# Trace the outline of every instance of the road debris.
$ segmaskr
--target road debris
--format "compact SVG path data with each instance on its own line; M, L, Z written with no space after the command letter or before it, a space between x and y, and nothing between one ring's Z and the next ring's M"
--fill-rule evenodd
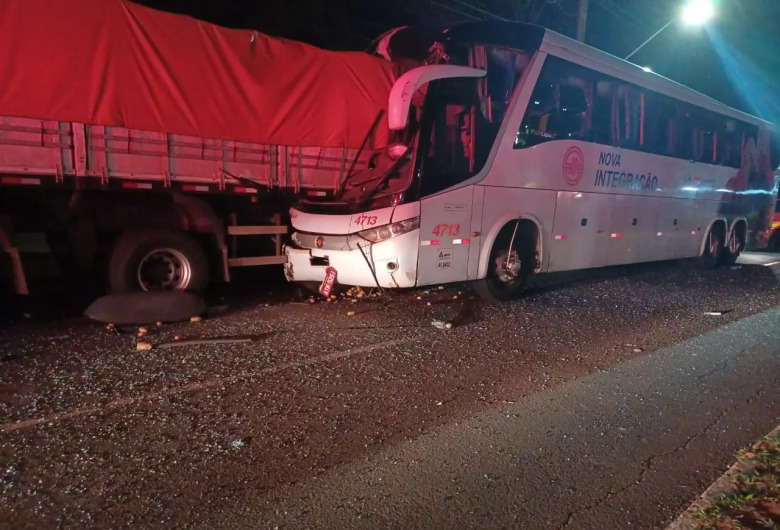
M201 316L192 316L190 319L191 322L195 323L203 321Z
M153 349L153 347L152 343L143 341L138 343L137 343L136 347L138 351L148 351Z
M251 441L252 437L250 436L251 437L247 437L234 440L231 443L231 447L234 449L241 449L247 446Z
M206 313L209 316L211 316L227 312L228 311L230 306L227 304L222 304L215 306L209 307Z
M216 338L214 339L203 339L181 340L159 344L157 348L168 348L182 346L207 345L210 344L225 344L248 343L252 342L252 338Z
M149 291L109 295L98 298L84 311L84 315L90 319L105 323L111 323L115 325L146 325L150 322L179 322L188 320L193 315L206 314L206 304L202 298L194 294L180 291Z
M359 286L355 286L350 288L344 293L346 297L358 298L362 298L365 294L364 290Z

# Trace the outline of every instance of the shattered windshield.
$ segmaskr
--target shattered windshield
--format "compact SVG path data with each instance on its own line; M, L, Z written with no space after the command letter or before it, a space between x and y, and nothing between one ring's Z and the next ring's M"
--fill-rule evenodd
M340 201L361 203L370 198L374 197L399 194L405 191L411 183L412 178L410 161L412 149L404 144L393 144L373 155L367 168L351 173L347 178L344 184L339 197Z

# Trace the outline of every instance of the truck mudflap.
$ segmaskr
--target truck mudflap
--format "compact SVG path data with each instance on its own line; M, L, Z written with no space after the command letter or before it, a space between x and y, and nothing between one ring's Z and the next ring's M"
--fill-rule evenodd
M329 266L337 271L337 280L339 284L351 286L374 287L378 285L384 288L409 288L415 286L416 282L419 231L415 231L384 242L349 250L308 249L289 246L284 246L284 254L287 258L284 268L287 280L291 282L323 282Z

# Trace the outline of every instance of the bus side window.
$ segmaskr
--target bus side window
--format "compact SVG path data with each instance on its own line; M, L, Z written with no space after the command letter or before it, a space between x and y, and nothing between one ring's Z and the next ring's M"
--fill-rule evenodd
M645 102L643 93L639 89L627 84L620 84L613 94L613 135L614 145L618 147L637 148L644 142L643 132L645 113Z
M729 118L723 121L722 126L717 129L716 158L716 164L735 168L739 168L741 160L740 151L742 134L741 129L734 120Z
M605 145L613 145L612 132L612 103L614 88L614 82L608 80L600 79L595 82L595 89L591 129L591 138L594 142Z
M575 139L584 140L589 138L589 122L590 114L589 110L592 106L592 90L590 84L586 78L577 76L566 79L559 87L559 99L556 111L553 115L551 127L552 131L560 137L566 139Z
M779 169L780 169L780 133L774 132L770 134L770 164L773 171Z
M592 84L584 69L574 66L554 57L548 57L543 68L527 107L524 118L514 144L515 149L528 147L551 140L566 139L588 139L590 132L590 121L593 103L593 93Z
M690 108L687 104L679 103L676 105L675 128L678 132L675 139L674 153L676 157L688 160L694 160L695 154L694 122L691 116Z
M693 113L695 124L692 131L693 141L693 160L700 162L711 164L715 163L716 145L716 117L709 112L701 109L695 109Z
M646 97L645 122L645 136L642 150L660 155L673 156L675 151L675 112L674 105L670 99L663 95L648 93Z
M549 131L549 122L554 110L556 85L550 81L540 78L532 94L522 123L514 144L514 149L528 147L558 138Z

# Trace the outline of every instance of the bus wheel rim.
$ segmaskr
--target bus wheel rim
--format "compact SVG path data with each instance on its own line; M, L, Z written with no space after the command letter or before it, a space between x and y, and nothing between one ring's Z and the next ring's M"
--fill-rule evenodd
M732 233L732 236L730 237L729 244L729 251L731 254L735 254L739 251L740 247L740 242L738 237L736 233Z
M712 256L716 256L719 249L719 241L717 235L712 231L710 231L709 238L708 246L709 254Z
M516 251L514 250L507 256L506 252L502 252L496 259L495 266L496 270L496 274L499 280L504 283L509 283L515 280L519 276L521 269L521 262Z

